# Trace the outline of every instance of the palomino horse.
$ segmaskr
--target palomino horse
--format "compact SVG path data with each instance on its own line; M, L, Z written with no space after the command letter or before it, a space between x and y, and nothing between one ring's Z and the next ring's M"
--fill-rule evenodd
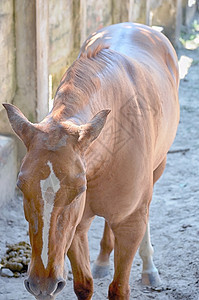
M179 119L178 86L179 82L177 57L173 48L165 36L144 25L124 23L110 26L100 30L90 36L83 45L78 58L66 72L56 92L53 109L41 123L31 124L14 105L4 104L13 129L27 147L27 153L23 161L17 184L24 194L24 206L25 216L29 224L29 232L32 249L32 257L28 272L29 276L25 283L27 290L34 295L36 299L54 299L65 285L64 257L67 253L71 263L74 279L74 289L78 299L90 300L93 293L93 281L90 269L87 232L95 215L103 216L106 222L99 255L95 263L93 271L94 277L106 276L109 262L109 255L114 247L114 277L109 289L109 299L130 299L129 278L133 258L140 244L140 252L143 262L143 282L147 284L159 284L159 275L152 259L153 249L150 242L148 222L149 206L152 198L153 186L163 172L165 166L167 153L175 137Z

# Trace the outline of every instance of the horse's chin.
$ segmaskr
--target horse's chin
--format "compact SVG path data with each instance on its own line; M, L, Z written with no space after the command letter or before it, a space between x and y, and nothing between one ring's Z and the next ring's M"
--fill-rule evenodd
M55 300L56 296L42 296L44 295L36 297L35 298L35 299L40 300Z

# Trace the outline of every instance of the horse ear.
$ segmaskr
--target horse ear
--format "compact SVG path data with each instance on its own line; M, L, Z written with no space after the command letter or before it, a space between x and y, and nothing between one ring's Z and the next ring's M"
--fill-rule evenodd
M36 129L32 123L27 120L27 119L18 108L11 104L4 103L3 105L7 112L8 117L13 130L14 130L17 135L23 142L28 149L29 146L31 141L36 130Z
M111 110L103 110L99 112L91 119L91 121L83 125L79 126L79 136L78 141L81 149L86 150L86 149L99 135L101 131L105 124L107 117Z

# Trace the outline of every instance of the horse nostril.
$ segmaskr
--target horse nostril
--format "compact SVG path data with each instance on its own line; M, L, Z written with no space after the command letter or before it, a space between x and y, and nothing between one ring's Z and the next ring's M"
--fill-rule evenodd
M53 295L57 294L65 287L66 283L66 281L65 280L61 280L57 283L57 287L53 294Z
M27 290L27 291L31 293L30 286L29 285L29 281L28 280L24 280L24 284Z
M29 280L27 278L25 281L24 279L24 284L28 292L35 296L38 296L40 293L40 291L35 288L33 291L33 288L31 289Z

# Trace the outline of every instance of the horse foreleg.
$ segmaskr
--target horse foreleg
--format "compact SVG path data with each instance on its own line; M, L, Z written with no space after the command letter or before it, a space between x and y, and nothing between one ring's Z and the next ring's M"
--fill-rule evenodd
M109 300L129 300L130 295L129 278L133 259L141 241L144 235L145 230L147 221L147 215L144 209L138 210L130 216L125 221L111 227L113 231L115 237L114 256L114 265L115 269L114 278L112 282L109 287Z
M73 275L74 285L74 289L78 299L85 300L89 300L92 298L93 290L93 281L91 272L90 268L89 253L88 239L87 234L88 228L84 228L84 231L79 225L76 230L76 232L71 245L68 252L68 256L71 264Z
M100 252L98 256L96 261L94 263L92 270L93 278L102 278L108 275L110 270L109 259L111 253L114 247L114 236L112 231L106 221L105 220L104 231L103 236L100 245Z
M154 251L150 240L150 229L149 222L148 222L145 234L139 248L139 254L143 262L142 279L142 283L143 285L158 286L161 282L159 274L157 269L153 261L153 255Z

